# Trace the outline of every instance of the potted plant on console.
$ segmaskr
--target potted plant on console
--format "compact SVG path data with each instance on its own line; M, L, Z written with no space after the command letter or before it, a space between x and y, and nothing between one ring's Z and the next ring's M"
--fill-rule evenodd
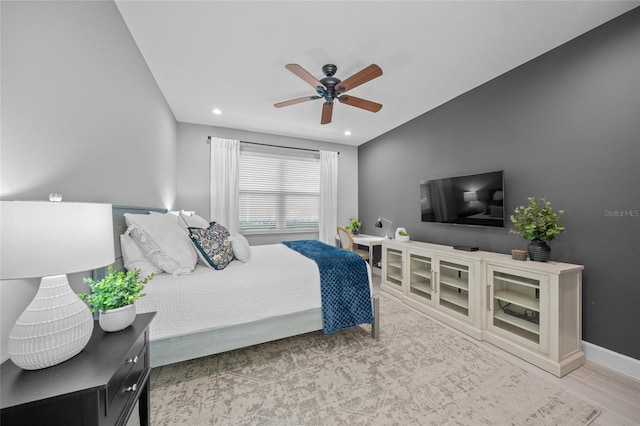
M562 210L555 211L546 197L540 198L540 203L536 201L536 197L528 197L529 203L527 206L520 206L515 208L514 213L510 218L517 229L510 229L510 233L516 233L526 239L531 241L527 249L529 257L532 261L536 261L545 262L549 260L550 254L550 248L547 242L552 240L559 234L565 231L565 227L560 224L560 216L565 212Z
M410 237L409 234L404 227L400 227L396 229L396 234L395 239L400 242L408 242Z
M146 283L155 277L152 274L140 280L138 270L123 271L117 272L110 265L107 274L103 279L96 281L91 278L85 278L84 282L91 288L91 294L77 294L80 298L90 304L92 312L99 311L99 324L104 331L111 332L120 331L132 324L136 316L135 301L145 295L142 291Z

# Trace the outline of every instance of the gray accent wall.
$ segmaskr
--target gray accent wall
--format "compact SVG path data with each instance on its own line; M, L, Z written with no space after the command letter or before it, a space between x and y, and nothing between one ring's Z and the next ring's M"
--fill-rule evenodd
M548 197L556 208L565 210L563 221L567 231L551 242L551 260L585 265L583 280L583 340L633 358L640 359L640 331L637 314L640 307L640 247L640 7L447 103L359 147L359 210L365 233L381 233L373 224L380 215L407 229L412 239L447 245L477 245L481 250L509 253L514 248L525 249L527 242L504 228L471 227L421 222L419 181L498 170L506 171L505 210L510 214L516 206L526 203L529 196ZM424 69L424 84L439 84L429 78L429 71Z

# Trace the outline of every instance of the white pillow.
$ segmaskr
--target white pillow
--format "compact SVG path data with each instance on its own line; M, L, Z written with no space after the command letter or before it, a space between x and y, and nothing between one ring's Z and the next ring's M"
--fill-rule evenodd
M235 258L242 262L248 262L250 257L250 244L244 236L240 234L235 234L235 236L227 238L231 243L233 251Z
M188 228L191 227L206 229L210 226L210 223L200 216L194 213L192 215L188 215L180 211L179 215L180 219L178 221L179 225L188 232Z
M134 270L136 269L140 271L139 278L143 279L152 274L161 274L163 271L151 262L144 254L130 235L124 235L120 235L122 258L123 256L124 267L128 270Z
M144 254L149 259L157 266L164 271L173 275L191 273L195 267L198 257L189 239L177 222L177 216L170 214L135 214L125 213L124 217L128 226L127 234L130 234Z

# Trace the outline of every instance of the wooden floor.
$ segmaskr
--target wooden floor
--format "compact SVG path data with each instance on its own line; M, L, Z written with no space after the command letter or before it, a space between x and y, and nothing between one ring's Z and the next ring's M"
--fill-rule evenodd
M559 378L486 342L477 342L482 346L493 351L503 358L546 381L554 383L562 387L569 393L601 409L601 414L590 424L594 426L640 426L640 381L593 363L589 362L563 377Z
M594 426L640 426L640 381L593 363L588 362L583 366L561 378L555 376L494 346L487 342L476 340L447 326L448 328L473 341L523 369L543 379L561 386L568 392L601 409L601 414L590 424ZM380 276L375 271L373 276L374 292L379 290Z

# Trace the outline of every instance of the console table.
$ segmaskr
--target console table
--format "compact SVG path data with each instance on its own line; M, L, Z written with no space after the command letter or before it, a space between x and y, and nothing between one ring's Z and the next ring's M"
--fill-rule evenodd
M1 422L2 426L15 425L52 425L79 426L126 425L136 403L139 403L140 426L148 426L150 415L150 394L149 381L150 369L148 349L148 327L156 313L138 314L133 324L124 330L112 333L104 332L96 321L91 339L83 351L68 361L41 370L22 370L9 359L0 365L1 396Z
M560 377L583 364L585 359L581 344L581 291L583 266L557 262L514 261L509 255L480 251L466 252L447 246L412 241L404 243L387 239L383 244L381 290L397 297L405 303L479 340L484 340Z

